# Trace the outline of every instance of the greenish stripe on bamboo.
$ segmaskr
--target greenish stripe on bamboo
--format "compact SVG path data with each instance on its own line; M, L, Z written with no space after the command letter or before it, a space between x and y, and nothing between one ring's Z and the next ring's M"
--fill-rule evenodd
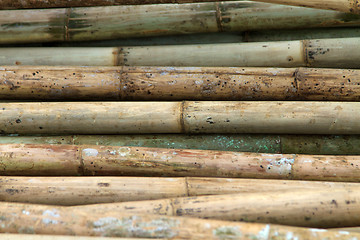
M325 1L321 0L253 0L255 1L272 3L279 4L285 4L295 6L307 7L320 9L324 9L335 10L344 12L360 14L360 2L356 0L329 0Z
M246 1L236 1L232 2L200 3L178 5L174 4L142 5L78 8L63 8L32 10L4 10L0 12L0 44L69 41L78 41L101 40L134 37L200 33L241 31L269 29L314 28L319 27L360 26L360 16L335 11L311 9L281 5Z
M192 177L216 177L239 178L281 179L359 182L359 173L360 156L308 155L284 154L246 153L223 151L195 150L132 147L84 145L47 145L1 144L0 149L0 174L7 176L79 176L83 175L112 176L147 176Z
M285 100L360 101L360 70L338 69L289 68L248 68L210 67L206 68L196 67L94 67L20 66L9 66L0 68L0 99L23 100L132 100L137 101L148 100L157 101L161 100L170 101L187 99L188 100L216 100L220 101L235 100Z
M272 135L246 134L216 134L198 135L170 134L158 134L154 135L101 135L49 136L0 136L0 144L50 144L101 145L124 146L150 147L157 148L184 149L216 150L221 151L248 152L271 153L298 154L343 155L360 155L360 137L356 135Z
M280 240L289 239L289 236L300 239L317 239L334 238L344 240L349 240L360 236L359 234L355 233L328 231L320 229L312 229L264 224L250 223L243 223L180 217L174 217L150 215L128 214L115 210L102 212L84 209L77 210L70 208L41 205L30 205L10 203L0 203L0 214L4 220L0 226L0 232L17 233L31 232L37 234L48 234L86 236L127 237L163 238L170 239L240 239L267 239L273 237Z
M6 134L122 134L190 133L194 134L207 133L219 133L224 134L247 133L298 134L360 134L360 127L358 123L360 116L360 103L356 102L290 102L258 101L254 102L228 101L185 101L183 102L22 102L0 103L0 133Z
M299 189L314 190L322 190L327 189L331 191L335 189L349 189L360 185L357 183L342 183L305 181L265 180L223 178L200 178L188 177L184 178L128 177L0 177L0 201L69 206L91 204L122 202L146 200L154 200L164 198L168 198L192 196L230 194L239 193L243 194L252 193L262 193L276 191L286 191Z
M360 68L360 55L359 51L353 51L360 45L360 38L339 38L335 39L326 39L291 41L218 44L190 45L148 46L104 48L0 48L0 65L40 65L93 66L170 66L213 67L303 67L356 68Z

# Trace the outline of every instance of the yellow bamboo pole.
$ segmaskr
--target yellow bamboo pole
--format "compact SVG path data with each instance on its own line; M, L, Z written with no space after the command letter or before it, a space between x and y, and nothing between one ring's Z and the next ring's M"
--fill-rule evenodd
M161 199L166 198L190 196L211 195L242 193L257 193L273 191L285 191L299 189L315 190L317 189L330 191L340 188L349 189L358 186L358 184L352 183L337 183L305 181L264 180L246 179L212 178L162 178L130 177L24 177L0 177L0 201L69 206L78 205L106 203Z
M0 174L15 176L70 176L87 175L114 176L118 175L125 176L151 176L228 177L276 179L346 181L356 182L360 181L359 172L360 156L329 156L282 154L270 154L227 152L199 150L182 150L151 148L84 145L80 146L66 145L39 145L1 144L0 149L1 162Z
M287 69L281 68L241 68L219 67L103 67L91 67L25 66L7 66L0 68L0 99L23 100L63 100L67 99L80 100L133 100L137 101L146 100L164 100L169 101L186 99L191 100L294 100L360 101L360 70L338 69L292 68Z
M360 134L360 126L358 122L360 115L360 103L353 102L258 102L184 101L186 102L52 102L0 103L0 133L5 134L137 134L160 133L260 133L293 134Z
M302 228L281 226L265 224L228 222L224 221L177 217L132 214L132 215L125 214L116 209L102 212L84 209L78 209L41 205L29 205L10 203L0 203L0 214L2 217L2 224L0 224L0 232L17 233L30 232L38 234L54 234L84 236L129 237L164 238L171 239L215 239L267 239L274 238L282 240L289 239L289 236L299 239L315 239L334 238L348 240L355 237L360 237L360 234L356 233L341 232Z
M145 238L118 238L109 238L111 239L104 237L92 237L86 236L88 237L76 236L65 236L45 235L24 234L7 234L5 233L1 234L0 232L0 239L3 240L145 240L149 238Z
M221 195L204 196L146 201L131 202L81 206L69 207L75 210L90 210L100 213L112 210L132 214L155 214L171 216L180 216L195 217L211 219L267 223L289 225L294 226L328 228L341 227L349 227L358 226L360 223L359 215L360 211L359 205L360 199L359 185L354 187L345 189L338 188L330 191L327 189L299 189L284 191L260 192L243 194Z
M336 68L360 68L360 55L359 51L354 51L360 44L360 38L343 38L308 40L268 42L230 43L220 44L176 45L161 46L107 47L92 47L48 48L0 48L0 65L43 65L88 66L157 66L214 67L282 67L289 68L293 67Z
M285 4L295 6L308 7L313 8L324 9L335 10L344 12L360 14L360 2L356 0L329 0L325 1L321 0L254 0L256 1L272 3L281 4Z

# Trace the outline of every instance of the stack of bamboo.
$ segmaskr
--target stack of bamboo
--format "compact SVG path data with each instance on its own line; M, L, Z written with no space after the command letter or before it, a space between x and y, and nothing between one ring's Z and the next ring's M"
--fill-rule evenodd
M1 0L0 5L0 174L0 239L100 240L133 238L142 239L360 239L360 177L360 61L360 2L355 0L266 0L262 1L164 0Z

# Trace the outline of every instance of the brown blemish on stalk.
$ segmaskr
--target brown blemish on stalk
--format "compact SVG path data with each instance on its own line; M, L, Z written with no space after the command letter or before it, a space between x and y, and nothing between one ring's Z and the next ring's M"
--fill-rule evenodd
M218 2L216 2L215 5L216 13L216 17L217 27L219 32L223 32L222 19L222 15L220 7L220 3Z

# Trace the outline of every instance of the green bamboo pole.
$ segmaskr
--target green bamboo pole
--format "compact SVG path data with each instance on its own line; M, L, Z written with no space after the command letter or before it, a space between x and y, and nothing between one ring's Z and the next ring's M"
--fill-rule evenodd
M359 182L359 156L307 155L281 154L246 153L202 150L180 150L156 148L125 147L109 146L83 145L79 146L73 145L39 145L5 144L0 146L1 164L0 174L7 176L77 176L86 175L109 176L160 176L183 177L223 177L246 178L281 179Z
M287 134L360 134L360 127L358 123L360 111L360 104L356 102L260 102L183 101L185 102L52 102L0 103L0 133L5 134L138 134L163 133L192 133L196 134L203 133L264 133Z
M161 100L170 101L187 99L188 100L216 100L220 101L235 100L277 100L282 101L287 100L360 101L360 70L334 69L292 68L288 69L274 68L241 68L217 67L207 68L193 67L189 68L181 67L62 67L53 66L49 67L43 66L30 67L18 66L0 67L0 95L0 99L24 100L114 100L157 101Z
M290 236L299 239L315 239L336 238L342 240L349 240L360 236L356 233L329 231L317 229L298 228L265 224L247 223L240 223L223 221L178 217L133 214L129 215L120 211L114 210L102 212L84 209L80 210L42 205L29 205L9 203L4 203L0 205L0 213L3 219L3 223L0 227L0 232L17 233L31 232L37 234L71 235L82 236L131 237L161 238L170 239L212 239L216 240L223 239L262 239L275 238L281 240L289 239Z
M44 42L69 41L78 41L101 40L133 37L199 33L224 32L234 32L253 30L274 29L309 28L319 27L360 26L360 16L335 11L310 9L273 4L244 1L235 1L233 2L201 3L176 5L176 4L141 5L81 8L61 8L34 10L4 10L0 12L0 44Z
M360 68L360 52L352 50L360 45L360 38L339 38L335 39L326 39L291 41L218 44L153 46L88 48L0 48L0 65L53 65L82 66L167 66L230 67L304 67L302 66L313 67L348 68Z
M343 183L304 181L268 180L223 178L200 178L188 177L184 178L128 177L0 177L0 201L55 205L71 206L78 205L106 203L148 200L189 196L232 194L262 193L274 191L286 191L298 189L319 190L349 189L360 185L356 183Z
M273 3L280 4L286 4L296 6L315 8L322 9L329 9L334 10L351 13L355 13L359 14L360 12L360 5L359 1L355 0L329 0L325 1L319 0L254 0L256 1Z
M0 136L0 144L64 144L87 145L96 145L129 146L178 149L191 149L246 152L271 153L325 155L360 155L360 137L356 135L350 135L346 136L340 135L272 135L246 134L218 134L196 135L170 134L158 134L156 135L86 135L64 136Z

